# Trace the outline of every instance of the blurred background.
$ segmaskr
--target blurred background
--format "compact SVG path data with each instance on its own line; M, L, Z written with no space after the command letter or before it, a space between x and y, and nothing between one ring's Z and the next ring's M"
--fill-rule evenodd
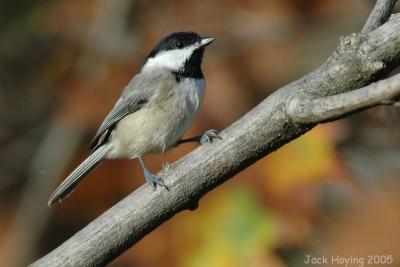
M244 114L278 88L306 74L323 63L336 47L340 36L360 31L375 1L300 0L162 1L141 0L29 1L0 1L0 266L23 266L48 253L144 182L138 161L118 160L104 162L60 205L47 208L47 199L62 179L89 154L88 145L102 120L111 109L123 88L138 70L151 49L160 38L173 31L191 30L218 39L206 51L203 70L207 80L207 94L200 113L187 136L199 134L210 128L222 130ZM367 266L368 256L393 256L394 263L380 261L372 266L400 266L400 182L400 120L399 111L392 107L379 107L333 123L321 125L258 162L204 197L195 212L185 211L172 218L114 261L108 266L257 267L305 266L306 255L318 256L363 257ZM197 146L189 144L172 150L163 155L147 156L145 161L153 171L159 171L164 161L174 162Z

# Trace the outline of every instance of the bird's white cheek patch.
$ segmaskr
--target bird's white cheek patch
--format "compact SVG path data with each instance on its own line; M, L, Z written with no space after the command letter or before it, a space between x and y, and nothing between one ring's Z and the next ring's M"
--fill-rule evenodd
M193 52L197 47L196 45L194 45L181 49L177 49L160 52L159 54L152 58L149 58L143 68L145 69L151 67L162 67L170 69L174 71L181 70L179 69L183 68L185 62L189 59Z

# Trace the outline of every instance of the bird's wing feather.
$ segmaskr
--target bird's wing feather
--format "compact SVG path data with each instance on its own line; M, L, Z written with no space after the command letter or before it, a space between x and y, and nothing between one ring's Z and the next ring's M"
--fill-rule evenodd
M111 111L106 117L99 128L90 145L90 147L93 151L106 142L114 126L124 117L135 112L143 107L155 94L160 88L165 88L171 78L171 74L167 75L164 71L160 71L153 74L144 74L140 73L135 76L125 88L121 96Z

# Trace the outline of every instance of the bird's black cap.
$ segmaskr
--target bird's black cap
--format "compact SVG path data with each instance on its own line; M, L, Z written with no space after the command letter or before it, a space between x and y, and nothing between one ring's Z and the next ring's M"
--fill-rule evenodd
M166 36L159 41L159 42L150 53L147 57L154 57L155 55L161 51L165 51L169 50L178 49L184 48L194 44L200 42L202 39L200 35L194 32L175 32Z
M196 49L195 49L191 55L186 61L182 69L176 72L174 72L178 81L182 77L203 78L203 74L201 68L201 64L205 47L215 40L208 37L203 38L198 34L194 32L175 32L163 37L150 53L147 58L147 59L155 57L161 52L166 52L170 50L184 49L193 45L197 45Z

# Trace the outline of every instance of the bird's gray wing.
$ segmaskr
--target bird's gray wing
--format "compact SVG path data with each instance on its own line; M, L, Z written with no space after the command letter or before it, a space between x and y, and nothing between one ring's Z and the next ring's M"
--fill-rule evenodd
M94 151L108 140L112 130L119 121L126 116L135 112L143 107L156 93L159 89L166 89L172 84L169 82L173 77L163 72L159 72L153 75L139 73L135 76L125 88L120 98L102 123L97 132L90 145L90 148Z

